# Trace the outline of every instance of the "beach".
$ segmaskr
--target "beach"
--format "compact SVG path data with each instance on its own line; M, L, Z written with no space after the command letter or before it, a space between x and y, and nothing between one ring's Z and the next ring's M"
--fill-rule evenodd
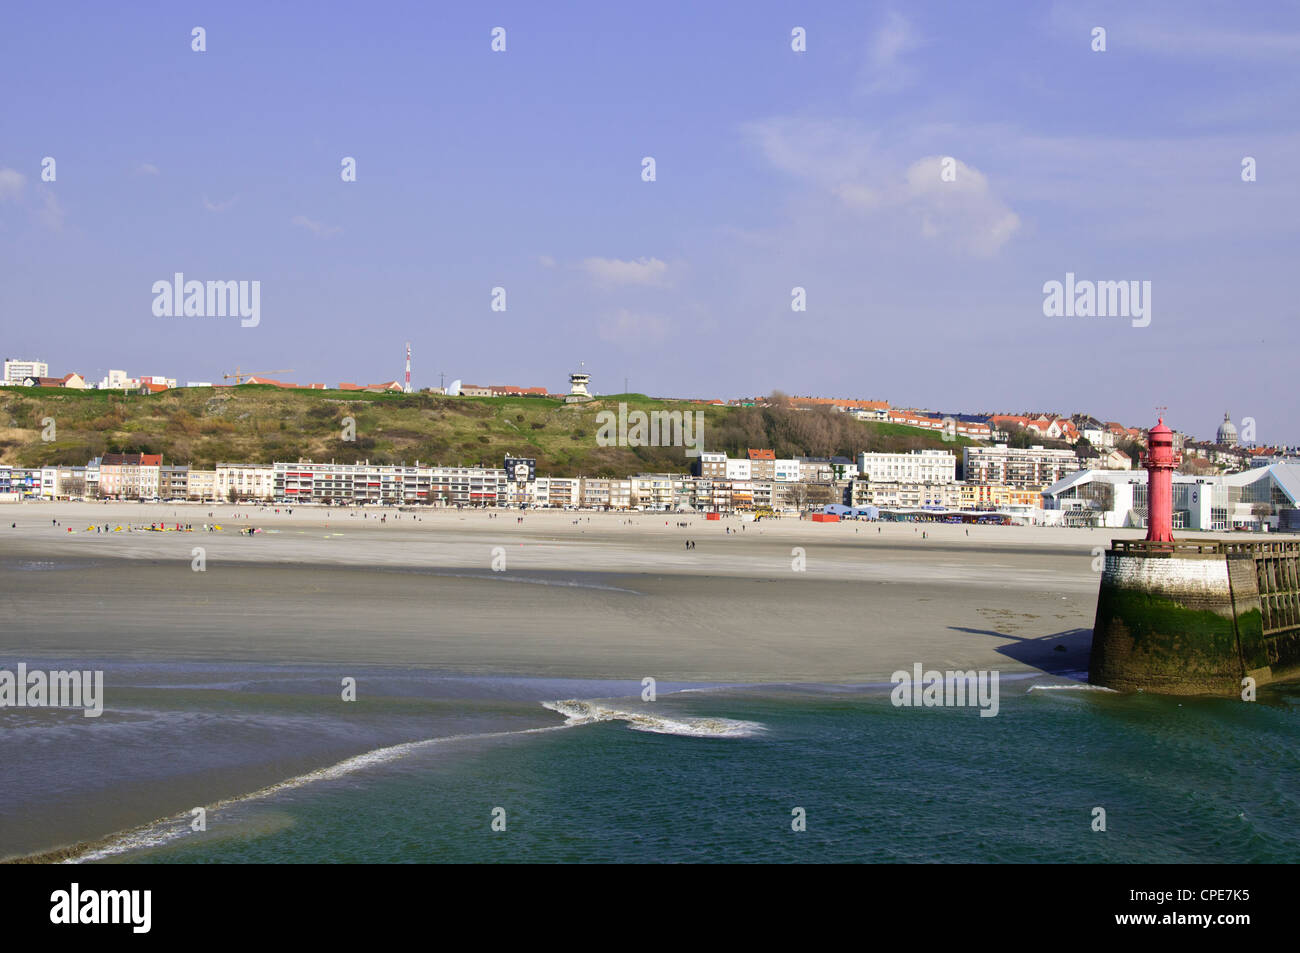
M24 504L0 509L0 601L10 622L0 633L0 667L104 670L103 717L51 709L0 710L0 755L12 766L0 785L0 856L94 857L158 839L131 828L154 824L200 805L216 805L348 764L368 766L376 753L439 742L438 758L476 757L508 736L571 724L549 702L569 698L611 698L616 720L660 717L641 695L647 678L656 680L660 705L694 703L662 725L667 733L708 736L718 718L731 718L737 691L861 691L880 696L894 671L925 668L998 670L1007 678L1085 679L1097 584L1093 548L1108 545L1112 532L1039 528L723 519L676 514L357 510L196 505ZM356 703L340 700L348 679L356 685Z
M604 678L655 677L717 681L854 683L878 680L914 661L972 666L1034 667L1063 654L1084 668L1097 586L1093 550L1121 532L1025 527L925 525L775 520L747 522L667 514L590 514L529 512L435 511L417 513L333 511L161 505L29 504L2 511L0 597L23 626L0 635L4 654L87 655L110 658L225 659L406 664L457 672ZM99 532L87 528L179 523L200 527L194 532ZM202 547L204 570L194 571L194 547Z

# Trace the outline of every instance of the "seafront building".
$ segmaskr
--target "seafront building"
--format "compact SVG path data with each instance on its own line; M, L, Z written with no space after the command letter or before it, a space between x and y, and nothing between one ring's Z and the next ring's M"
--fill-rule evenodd
M1173 473L1173 529L1220 531L1269 528L1300 531L1300 464L1274 464L1233 474L1202 476ZM1145 529L1148 515L1147 471L1089 471L1075 472L1043 491L1043 507L1063 525Z
M216 467L216 494L218 499L228 499L232 494L238 499L270 499L274 497L276 471L274 465L218 463Z
M863 478L852 482L849 504L854 507L871 505L880 508L925 509L930 508L957 509L961 507L961 487L955 482L929 482L877 481Z
M1066 475L1080 469L1078 458L1073 450L1049 449L1039 446L1024 448L1012 448L1003 443L992 446L968 446L963 448L963 477L967 483L1005 485L1028 488L1049 486L1059 481Z
M107 453L97 460L99 493L105 497L129 499L155 499L159 496L162 455Z
M738 458L714 450L700 453L696 474L644 473L626 477L537 476L535 460L508 458L502 467L327 462L219 463L211 470L165 461L157 454L107 453L84 466L0 467L0 501L102 499L133 500L254 501L271 504L406 505L780 514L850 507L896 519L945 519L950 514L999 514L1034 523L1110 527L1142 527L1146 519L1146 472L1132 469L1127 455L1109 448L1085 457L1093 466L1085 471L1074 451L997 445L963 447L961 477L954 452L930 449L899 453L862 452L855 462L846 457L779 458L771 448L749 448ZM1278 462L1227 475L1174 474L1174 528L1215 531L1235 529L1300 529L1300 464Z
M215 470L201 470L190 468L187 473L186 499L190 500L205 501L217 499L217 475Z
M902 453L887 453L863 452L858 454L858 472L873 482L886 482L932 484L950 484L956 481L956 458L952 452L926 449Z

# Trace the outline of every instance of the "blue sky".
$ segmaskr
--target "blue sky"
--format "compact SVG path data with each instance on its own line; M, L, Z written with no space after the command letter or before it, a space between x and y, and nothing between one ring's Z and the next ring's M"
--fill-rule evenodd
M373 382L401 377L404 341L413 342L416 387L449 379L560 388L581 359L603 393L631 389L667 396L733 397L771 392L883 398L897 405L972 411L1056 410L1148 424L1161 404L1176 428L1208 438L1225 411L1255 418L1259 441L1300 443L1297 409L1300 11L1296 4L1175 3L658 3L653 5L177 3L16 5L0 38L0 351L98 379L109 369L211 381L238 365L304 382ZM261 281L261 320L154 317L151 285L180 271L189 279ZM1152 281L1152 322L1043 316L1044 282L1078 279ZM357 182L340 180L342 157L356 157ZM1242 157L1256 158L1257 182L1241 181ZM792 287L806 288L807 311L790 310ZM642 156L655 157L657 181L641 181ZM207 52L191 51L192 27L206 29ZM56 158L57 180L41 181L42 157ZM506 28L506 52L490 50L494 26ZM807 52L791 50L792 28L805 28ZM495 286L506 288L507 311L490 310ZM955 182L938 175L943 156L956 159ZM1106 28L1106 52L1091 50L1095 26Z

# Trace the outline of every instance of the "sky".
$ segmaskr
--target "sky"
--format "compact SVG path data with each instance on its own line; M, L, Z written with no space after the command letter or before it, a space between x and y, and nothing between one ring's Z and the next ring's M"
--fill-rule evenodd
M1299 444L1300 6L1296 2L936 3L173 3L9 5L0 44L0 352L99 380L110 369L216 383L237 367L299 382L400 380L408 340L416 389L445 381L565 388L581 361L595 391L725 399L771 393L870 398L951 412L1079 412L1148 427L1161 412L1175 429L1207 439L1225 414L1254 420L1257 442ZM260 319L155 314L154 284L181 272L187 281L260 281ZM1149 317L1045 315L1046 283L1150 281ZM355 181L343 181L343 158L355 159Z

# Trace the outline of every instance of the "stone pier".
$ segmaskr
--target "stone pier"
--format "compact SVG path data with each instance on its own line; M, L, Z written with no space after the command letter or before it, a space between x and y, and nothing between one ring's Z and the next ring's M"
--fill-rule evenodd
M1300 541L1192 540L1170 542L1115 540L1105 557L1093 636L1089 682L1112 688L1166 693L1240 695L1243 677L1253 677L1257 685L1300 677Z

